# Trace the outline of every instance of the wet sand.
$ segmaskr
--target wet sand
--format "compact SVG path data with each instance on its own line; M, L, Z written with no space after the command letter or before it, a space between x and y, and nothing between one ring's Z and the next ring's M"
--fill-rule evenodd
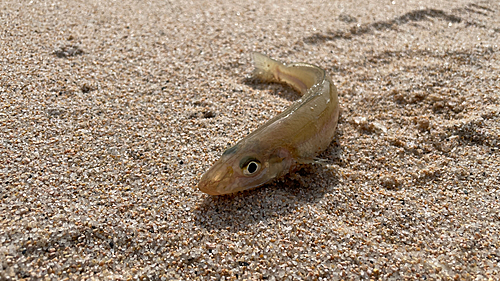
M500 5L495 1L329 1L223 2L128 1L88 1L4 1L0 2L0 222L0 280L84 280L305 280L371 279L376 280L496 280L500 278L500 48ZM228 147L289 106L298 96L291 88L276 84L263 84L250 78L254 50L284 62L307 62L325 68L338 88L342 111L335 140L320 157L328 161L328 166L310 166L264 187L228 196L212 197L195 188L201 176Z

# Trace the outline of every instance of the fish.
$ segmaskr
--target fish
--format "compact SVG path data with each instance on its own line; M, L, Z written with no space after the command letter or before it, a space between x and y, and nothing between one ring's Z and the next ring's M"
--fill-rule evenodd
M316 157L329 146L334 137L338 121L340 109L337 90L330 76L320 67L305 63L297 63L285 64L258 53L253 53L253 59L255 68L253 72L254 77L266 82L287 84L300 93L301 97L295 101L285 110L256 129L231 147L224 151L222 155L201 178L197 188L202 192L212 195L223 195L260 187L297 169L302 165L307 164L318 163Z

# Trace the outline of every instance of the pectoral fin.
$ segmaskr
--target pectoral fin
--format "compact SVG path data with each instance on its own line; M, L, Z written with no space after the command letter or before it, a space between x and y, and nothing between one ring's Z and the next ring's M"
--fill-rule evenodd
M268 161L270 166L270 169L275 173L276 177L278 177L288 173L293 163L291 154L287 149L283 148L276 148L270 156Z

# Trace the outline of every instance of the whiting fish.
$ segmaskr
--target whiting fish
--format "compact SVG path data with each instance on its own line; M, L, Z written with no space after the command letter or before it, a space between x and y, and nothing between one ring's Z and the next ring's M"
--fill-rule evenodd
M337 90L331 79L323 69L314 65L303 63L294 63L286 65L255 52L253 56L255 67L254 76L268 82L286 83L298 91L303 96L293 103L290 107L264 124L224 152L221 157L202 177L197 187L202 191L212 195L228 194L253 188L260 186L285 175L301 165L315 162L315 157L327 148L334 137L339 115L339 107Z

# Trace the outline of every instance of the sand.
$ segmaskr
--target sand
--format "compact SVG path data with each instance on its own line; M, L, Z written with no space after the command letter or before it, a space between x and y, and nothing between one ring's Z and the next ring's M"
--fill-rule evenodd
M500 280L500 48L500 4L496 1L325 1L183 1L0 1L0 280L317 280L362 279L385 280ZM195 188L201 176L225 149L289 106L298 96L291 88L276 84L263 84L251 79L251 51L259 51L284 62L305 62L319 65L331 75L338 88L342 112L335 140L321 156L329 165L313 165L267 186L229 196L211 197Z

